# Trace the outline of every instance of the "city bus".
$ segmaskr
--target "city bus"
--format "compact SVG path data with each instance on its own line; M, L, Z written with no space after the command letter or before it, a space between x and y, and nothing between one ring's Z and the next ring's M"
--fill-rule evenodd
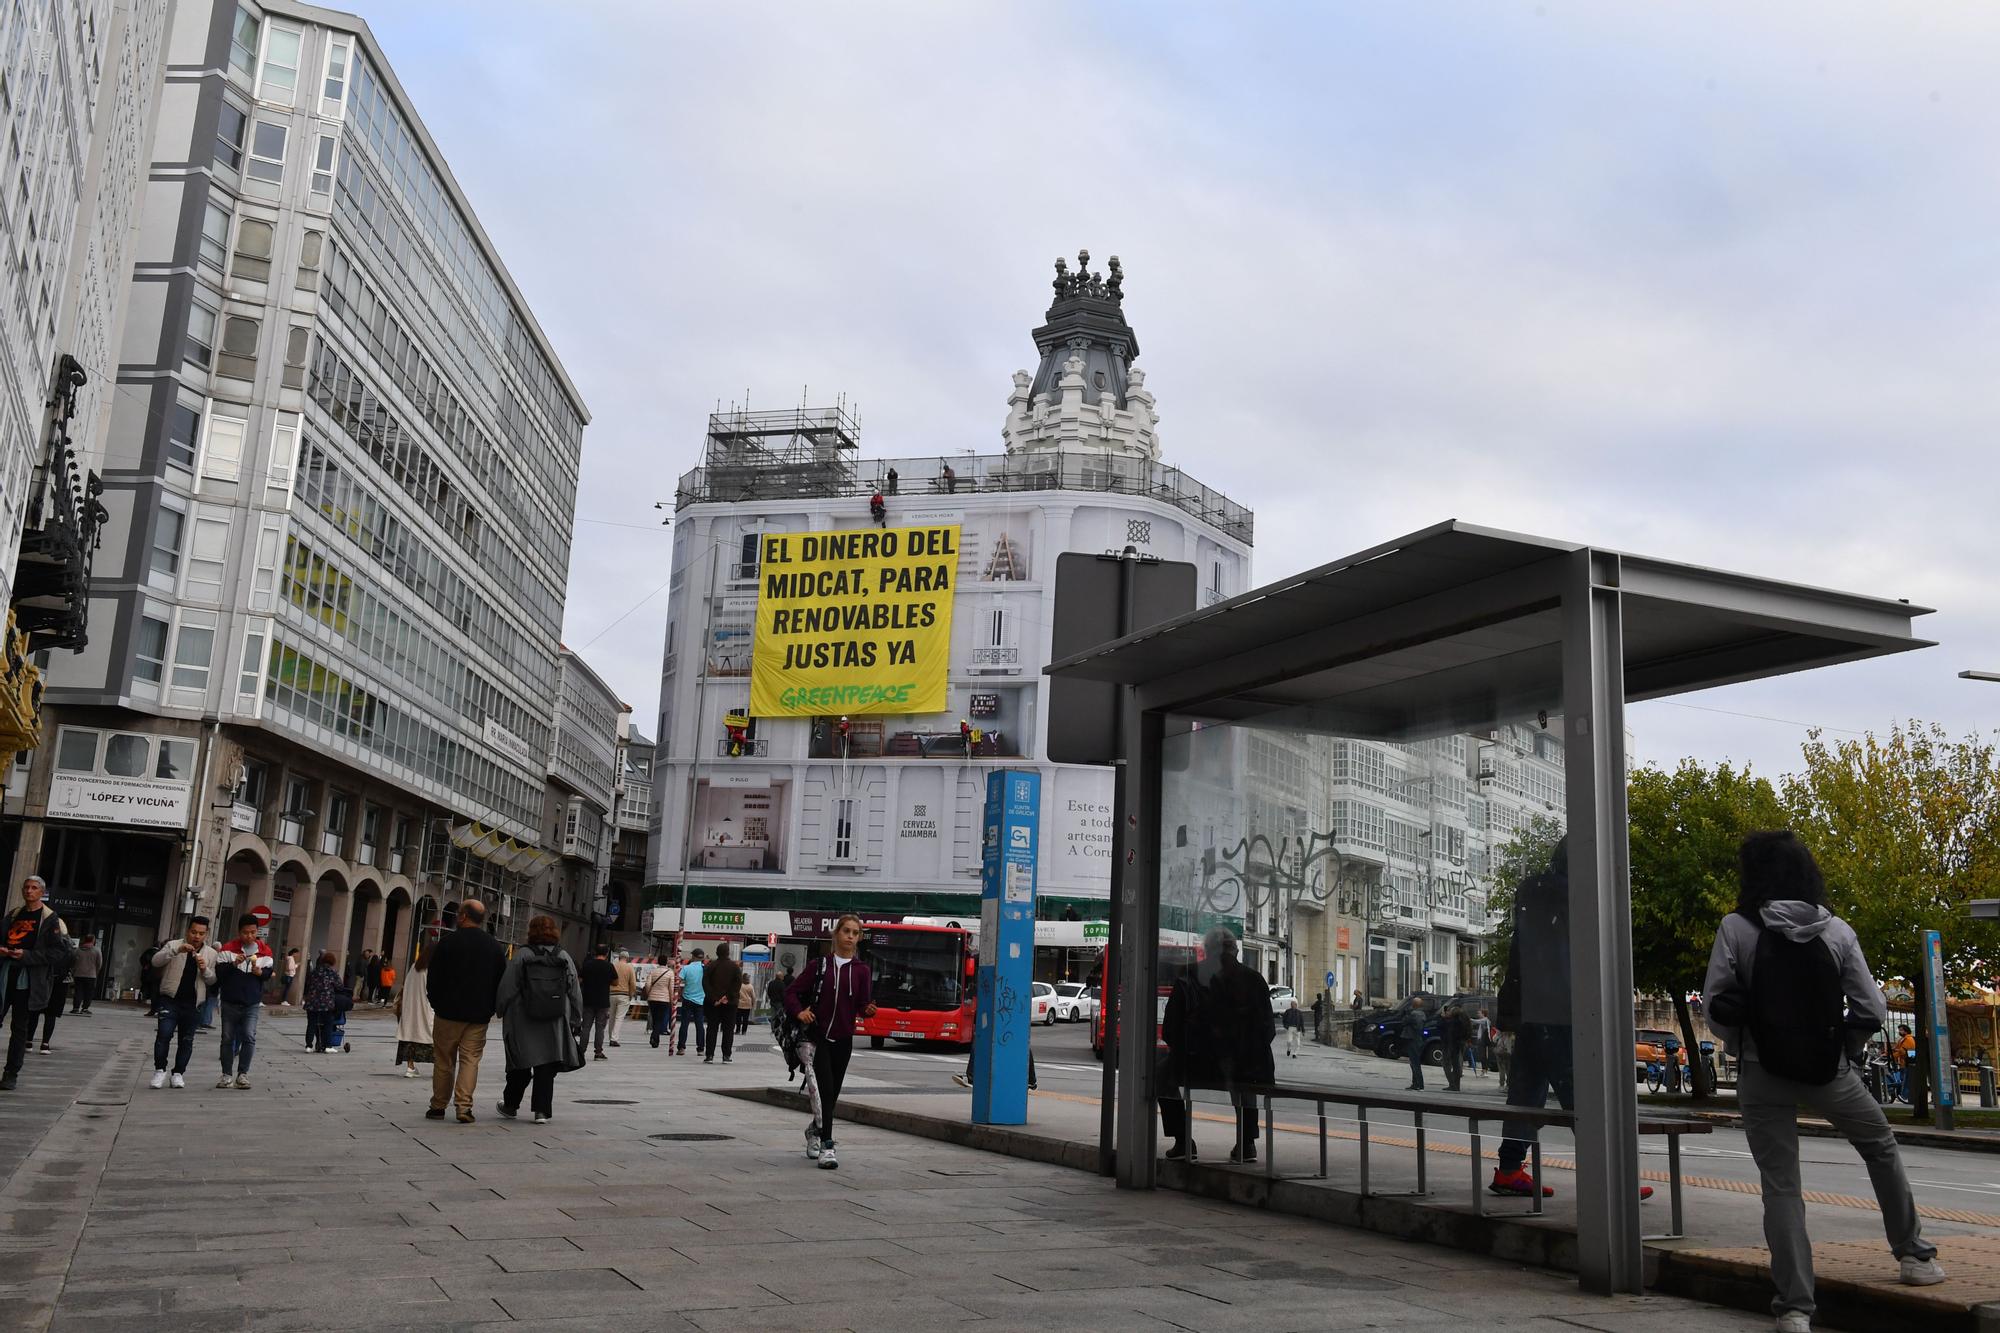
M1157 1049L1165 1049L1160 1032L1174 979L1203 956L1196 937L1182 932L1161 930L1158 949L1154 1022ZM1099 988L1099 1001L1092 1023L1092 1053L1100 1060L1106 1059L1106 1013L1117 976L1111 946L1107 945L1101 953L1090 981ZM1116 1040L1115 1030L1111 1039Z
M856 1034L868 1037L872 1048L882 1048L889 1038L941 1042L970 1047L974 1035L976 958L973 932L959 926L906 923L873 923L864 927L860 955L871 967L876 1015L858 1020Z

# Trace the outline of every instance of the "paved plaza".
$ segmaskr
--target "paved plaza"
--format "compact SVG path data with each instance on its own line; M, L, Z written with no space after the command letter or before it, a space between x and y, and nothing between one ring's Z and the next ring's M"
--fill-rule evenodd
M132 1009L106 1005L95 1018L63 1020L52 1056L32 1056L19 1092L0 1102L9 1280L0 1289L11 1327L86 1330L553 1327L645 1329L1206 1329L1495 1329L1682 1333L1768 1327L1768 1320L1664 1297L1601 1299L1580 1294L1570 1278L1432 1247L1167 1193L1129 1195L1090 1175L864 1127L842 1132L842 1169L820 1172L802 1157L799 1115L713 1095L708 1089L782 1082L781 1064L756 1040L730 1067L675 1059L636 1043L558 1084L556 1120L542 1128L494 1114L499 1067L486 1066L476 1125L422 1119L427 1084L393 1070L391 1028L376 1017L357 1018L351 1055L307 1056L299 1016L266 1018L250 1092L216 1091L213 1034L204 1034L187 1090L149 1090L150 1026Z

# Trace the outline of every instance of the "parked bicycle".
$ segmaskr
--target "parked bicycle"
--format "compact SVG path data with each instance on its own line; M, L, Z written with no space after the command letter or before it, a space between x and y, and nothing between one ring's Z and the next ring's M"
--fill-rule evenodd
M1663 1057L1648 1060L1646 1068L1646 1080L1649 1091L1657 1093L1664 1089L1677 1094L1683 1091L1683 1064L1680 1056L1681 1044L1677 1039L1668 1038L1654 1049L1663 1052Z

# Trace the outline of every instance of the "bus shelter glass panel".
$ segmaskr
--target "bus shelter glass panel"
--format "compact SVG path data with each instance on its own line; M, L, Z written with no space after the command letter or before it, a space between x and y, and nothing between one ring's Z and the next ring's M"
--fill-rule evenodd
M1553 648L1535 670L1508 669L1536 684L1516 707L1470 707L1461 692L1428 713L1376 688L1234 722L1170 717L1162 760L1156 1067L1160 1154L1171 1164L1192 1152L1201 1165L1255 1162L1259 1172L1374 1194L1422 1195L1448 1207L1561 1216L1574 1198L1572 1132L1559 1114L1575 1104L1562 719L1535 701L1559 699Z

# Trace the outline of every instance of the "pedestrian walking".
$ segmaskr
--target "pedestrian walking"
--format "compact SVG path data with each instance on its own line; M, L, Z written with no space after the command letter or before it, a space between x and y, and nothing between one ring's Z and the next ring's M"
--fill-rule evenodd
M717 1045L721 1047L724 1065L732 1062L739 992L747 984L740 964L730 957L729 944L717 944L714 961L706 968L703 981L712 1008L707 1043L704 1049L704 1063L714 1062Z
M265 981L276 962L269 948L259 937L259 918L245 912L238 920L238 934L219 949L216 956L217 993L219 998L221 1075L216 1088L251 1089L249 1074L254 1054Z
M1357 1011L1365 1008L1365 998L1363 992L1357 989L1352 995L1350 1007Z
M1888 1012L1853 929L1825 906L1822 876L1807 846L1790 829L1750 833L1738 849L1738 905L1718 926L1704 988L1706 1013L1731 1054L1739 1060L1738 1100L1748 1145L1760 1171L1764 1228L1776 1292L1771 1306L1779 1333L1808 1333L1815 1308L1813 1258L1802 1197L1797 1122L1802 1106L1834 1126L1865 1161L1901 1283L1926 1287L1946 1280L1934 1246L1925 1240L1895 1136L1855 1067Z
M805 1129L806 1153L822 1170L838 1167L833 1127L835 1111L852 1051L855 1020L875 1014L870 967L856 956L863 928L857 915L843 913L835 923L830 951L813 960L785 990L784 1009L804 1027L798 1051L813 1119Z
M1411 1081L1406 1090L1421 1091L1425 1089L1423 1056L1428 1020L1423 995L1413 995L1410 1001L1410 1006L1400 1023L1399 1032L1411 1070Z
M638 995L637 972L627 953L621 949L612 959L615 976L611 989L612 1010L608 1046L619 1049L621 1030Z
M505 1118L515 1118L524 1094L529 1093L534 1124L547 1123L553 1116L553 1086L557 1073L583 1068L584 1006L576 964L559 945L560 928L552 917L540 914L529 921L526 946L508 961L498 986L496 1008L502 1020L506 1070L504 1092L497 1109Z
M341 1001L344 995L351 1001L351 991L337 966L338 957L331 949L321 953L305 980L302 1003L307 1018L306 1047L307 1052L327 1053L333 1045Z
M592 956L577 969L587 1032L592 1039L595 1059L602 1060L609 1058L604 1048L610 1024L613 998L611 989L616 980L616 970L610 961L608 944L600 943L592 951Z
M1460 1005L1448 1005L1441 1015L1439 1034L1443 1045L1443 1067L1448 1089L1454 1091L1461 1091L1464 1056L1472 1035L1472 1024Z
M284 958L280 1007L292 1007L292 998L302 964L300 949L295 947L288 950Z
M378 1007L387 1007L392 1004L397 980L397 971L392 961L385 954L380 961L379 978L376 1000Z
M769 1013L769 1020L774 1038L782 1036L784 1025L788 1019L784 999L785 993L794 978L794 971L789 965L775 973L765 987L765 1000Z
M71 1000L71 1014L89 1013L98 988L103 966L102 954L94 934L85 936L75 955L72 971Z
M403 1065L405 1078L417 1077L419 1063L431 1063L434 1058L434 1014L427 993L430 951L420 949L412 961L406 983L395 994L393 1011L397 1021L396 1062Z
M1294 998L1283 1015L1282 1022L1286 1037L1288 1058L1297 1058L1305 1027L1305 1019L1304 1012Z
M1276 1076L1271 1044L1275 1034L1267 981L1240 962L1237 938L1227 927L1215 927L1204 937L1201 959L1174 981L1160 1029L1167 1048L1157 1067L1158 1102L1164 1132L1170 1141L1168 1160L1197 1160L1183 1089L1212 1086L1229 1092L1238 1112L1230 1163L1254 1163L1260 1120L1255 1094L1246 1089L1271 1083Z
M675 1055L686 1051L689 1025L693 1025L695 1032L695 1047L698 1052L706 1050L706 1023L705 956L703 948L695 948L688 963L680 968L680 992L678 1004L678 1038L674 1047Z
M59 933L56 938L64 947L55 953L50 964L51 983L48 1003L41 1016L42 1027L39 1051L44 1054L52 1052L51 1039L58 1019L62 1015L70 986L77 944L64 933Z
M46 1010L53 987L54 969L67 954L66 929L60 917L45 902L46 885L39 876L29 876L22 885L23 904L7 920L0 938L0 1013L10 1014L9 1041L4 1071L0 1071L0 1091L15 1088L39 1016Z
M207 943L210 922L204 915L191 917L183 938L167 944L154 954L153 963L159 973L159 1009L154 1047L155 1070L149 1085L156 1090L170 1083L174 1089L184 1088L198 1022L198 1012L216 978L215 950ZM170 1044L174 1047L171 1076L167 1067Z
M663 964L656 967L648 977L645 985L644 996L648 1009L650 1046L658 1049L663 1034L668 1041L669 1053L674 1054L672 1024L679 987L678 971L671 966Z
M380 1003L384 982L384 972L387 965L386 955L371 952L364 968L366 980L366 998L369 1002Z
M747 974L743 978L738 989L736 1011L738 1036L746 1035L756 1004L756 995L754 987Z
M1499 1090L1504 1093L1508 1091L1510 1082L1510 1070L1514 1053L1514 1039L1511 1033L1501 1032L1496 1028L1491 1043L1491 1063L1497 1074Z
M443 1119L447 1100L455 1101L457 1123L474 1123L472 1104L490 1023L495 1011L497 993L507 962L505 947L483 928L487 912L481 900L468 898L459 904L457 927L438 943L431 959L425 987L433 1010L434 1074L426 1119Z
M1472 1022L1473 1035L1469 1049L1474 1074L1483 1076L1492 1069L1491 1049L1493 1026L1487 1010L1482 1007Z

